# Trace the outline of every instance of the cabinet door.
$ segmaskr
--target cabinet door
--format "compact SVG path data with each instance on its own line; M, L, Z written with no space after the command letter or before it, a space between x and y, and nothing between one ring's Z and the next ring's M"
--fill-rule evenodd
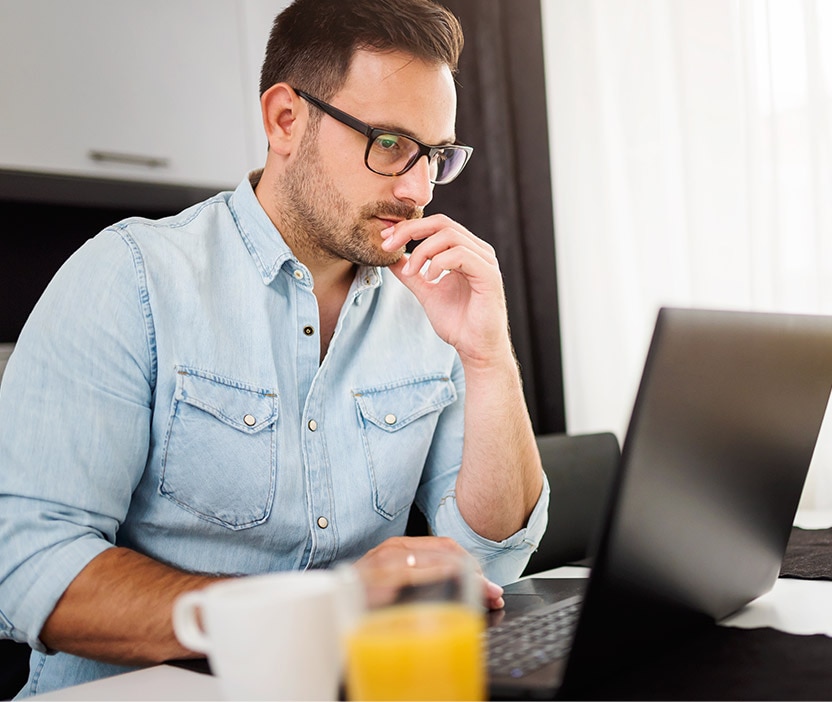
M250 91L243 25L244 13L241 2L228 0L71 0L0 0L0 168L218 187L234 187L248 169L260 166L265 155L252 132L252 110L259 110L257 94Z

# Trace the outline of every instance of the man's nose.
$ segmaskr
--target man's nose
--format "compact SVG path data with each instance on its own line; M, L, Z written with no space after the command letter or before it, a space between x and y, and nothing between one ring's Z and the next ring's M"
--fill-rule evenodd
M424 208L432 199L434 185L430 179L430 165L426 154L418 159L414 165L405 173L394 177L394 194L398 200L411 201L415 206Z

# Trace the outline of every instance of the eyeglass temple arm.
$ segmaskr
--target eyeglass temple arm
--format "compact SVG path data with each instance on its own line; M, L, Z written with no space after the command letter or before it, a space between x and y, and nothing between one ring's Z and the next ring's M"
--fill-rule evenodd
M357 119L333 106L326 103L296 88L295 92L302 98L313 104L327 114L346 125L354 129L369 138L373 129L373 127Z

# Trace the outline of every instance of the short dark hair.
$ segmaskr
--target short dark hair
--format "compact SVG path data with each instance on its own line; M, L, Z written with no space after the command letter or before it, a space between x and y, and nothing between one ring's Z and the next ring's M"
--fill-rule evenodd
M330 98L343 86L354 52L363 49L386 51L399 50L430 63L446 64L455 74L463 44L463 35L458 19L449 10L433 0L296 0L275 18L268 41L260 81L260 95L278 82L285 82L325 100Z

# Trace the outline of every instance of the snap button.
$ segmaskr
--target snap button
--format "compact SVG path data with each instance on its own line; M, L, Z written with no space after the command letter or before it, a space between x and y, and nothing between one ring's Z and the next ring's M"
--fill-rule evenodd
M294 277L299 280L303 279L304 275L303 271L299 269L295 269L293 273Z
M303 331L306 336L310 336L314 334L314 329L312 326L306 325L308 326L304 326Z
M396 423L397 419L396 415L392 414L388 414L384 417L384 421L389 425L392 425Z
M310 419L308 423L308 427L310 431L314 431L313 432L317 430L318 426L317 422L313 419Z
M255 425L256 421L255 417L250 414L246 414L243 419L244 423L248 426L250 427Z
M317 519L317 525L322 529L326 529L328 525L328 521L326 517L322 516Z

